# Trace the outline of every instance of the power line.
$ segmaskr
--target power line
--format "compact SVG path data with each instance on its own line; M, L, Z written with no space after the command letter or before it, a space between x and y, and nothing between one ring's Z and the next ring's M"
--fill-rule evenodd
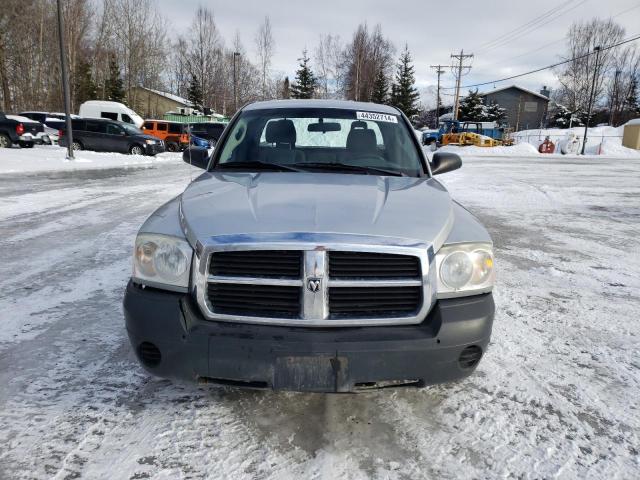
M640 3L623 11L613 16L612 18L616 18L621 15L635 9L640 7Z
M577 60L588 57L596 53L594 52L588 52L588 53L550 65L526 72L519 74L503 78L485 82L463 86L457 85L454 87L440 87L443 89L450 90L455 89L470 88L482 86L501 82L543 71L552 68ZM600 48L600 51L604 51L640 39L640 35L635 36L612 45Z
M498 37L492 41L481 46L479 52L485 52L507 45L515 40L535 31L553 21L559 18L563 15L577 8L588 0L580 0L577 4L571 5L574 0L567 0L562 4L549 10L541 15L511 31Z
M488 65L483 66L483 68L486 68L521 58L544 49L548 47L564 41L566 37L563 37L526 52L492 63ZM632 7L626 9L612 16L611 18L616 18L630 11L640 7L640 2L638 4Z

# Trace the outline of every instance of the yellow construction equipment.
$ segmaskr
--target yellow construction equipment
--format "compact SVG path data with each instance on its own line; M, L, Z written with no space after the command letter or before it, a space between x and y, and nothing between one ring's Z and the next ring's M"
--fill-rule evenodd
M492 147L500 145L500 141L484 135L470 132L462 132L460 133L450 133L442 135L442 145L446 145L450 144L464 146L468 146L470 145L482 147Z

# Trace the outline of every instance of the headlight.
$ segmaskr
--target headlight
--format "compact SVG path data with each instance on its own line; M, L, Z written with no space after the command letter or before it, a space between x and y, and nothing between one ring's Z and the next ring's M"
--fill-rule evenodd
M133 279L143 284L173 290L183 291L189 287L189 269L192 257L192 250L190 246L184 239L160 234L150 234L142 233L136 237L133 264Z
M465 244L455 244L442 247L436 256L436 264L438 275L438 298L444 298L472 295L492 291L495 279L493 260L493 250L491 244L485 243L467 243Z
M153 145L157 143L156 142L155 140L147 139L146 138L145 143L149 145Z

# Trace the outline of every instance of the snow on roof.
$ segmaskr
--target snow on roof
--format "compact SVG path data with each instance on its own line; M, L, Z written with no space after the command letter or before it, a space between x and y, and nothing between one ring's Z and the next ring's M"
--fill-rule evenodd
M640 125L640 118L636 118L628 121L625 125Z
M549 100L549 97L543 95L538 92L525 88L515 84L514 84L503 87L494 89L489 91L482 92L478 95L483 96L512 88L515 88L541 98L545 100Z
M188 107L193 107L192 103L188 100L182 97L166 92L164 92L149 88L141 86L138 87L142 89L164 97Z

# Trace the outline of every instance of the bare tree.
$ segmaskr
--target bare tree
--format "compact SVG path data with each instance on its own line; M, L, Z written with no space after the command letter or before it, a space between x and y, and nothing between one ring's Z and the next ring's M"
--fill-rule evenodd
M607 46L615 43L622 39L625 33L624 28L617 24L613 20L594 19L588 22L576 22L571 26L567 35L567 51L563 59L570 60L556 72L561 86L557 93L557 100L562 103L571 111L585 111L589 100L591 85L595 71L595 104L599 103L603 96L606 80L609 75L614 57L614 49L601 51L596 71L596 55L590 55L596 46Z
M214 109L218 107L216 76L219 72L223 51L223 44L215 22L213 11L200 6L196 12L191 29L191 34L189 39L188 62L190 74L194 75L201 85L205 105Z
M275 48L275 42L273 38L270 19L266 16L263 23L260 26L256 34L255 41L258 59L258 65L260 70L262 85L261 95L263 99L270 98L273 96L269 87L269 72Z
M168 86L171 92L179 96L186 98L187 96L187 89L189 85L190 77L188 63L188 43L184 36L180 35L173 44L172 48L171 63L168 81Z
M383 36L381 26L377 25L371 33L366 23L359 25L354 34L351 42L344 50L342 67L344 78L343 88L346 98L358 101L370 101L374 88L374 81L378 73L390 76L393 63L393 55L395 50L391 42Z
M629 106L627 103L635 84L640 80L640 52L635 45L629 45L624 48L619 48L613 54L611 73L607 88L607 92L609 112L609 120L612 125L617 126L627 121L635 112L627 112Z

